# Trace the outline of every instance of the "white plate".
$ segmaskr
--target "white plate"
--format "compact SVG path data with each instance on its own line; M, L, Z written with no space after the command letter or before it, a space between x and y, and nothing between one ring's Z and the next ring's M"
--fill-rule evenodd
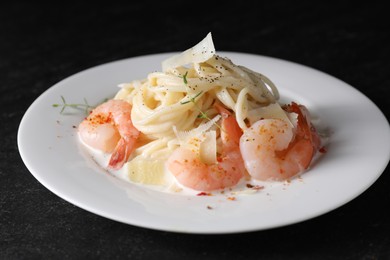
M343 205L358 196L374 183L384 170L390 158L390 130L387 120L378 108L366 97L352 87L333 77L313 69L287 61L256 55L227 52L222 52L218 55L229 57L234 63L246 66L267 75L278 87L284 99L296 101L305 104L314 115L333 132L328 147L328 152L318 160L311 170L291 182L271 186L253 195L238 195L235 201L229 200L226 195L204 196L181 196L157 191L126 182L103 171L84 156L79 148L75 128L84 116L82 111L76 111L63 115L51 104L61 102L60 96L64 96L69 102L83 102L84 97L92 104L97 104L106 98L114 95L118 89L117 84L143 78L149 73L160 69L160 62L173 53L150 55L122 60L95 67L76 74L60 82L49 89L38 98L25 113L20 125L18 135L18 145L23 161L38 181L60 197L84 209L107 218L137 226L160 230L189 233L230 233L269 229L303 221L323 214Z

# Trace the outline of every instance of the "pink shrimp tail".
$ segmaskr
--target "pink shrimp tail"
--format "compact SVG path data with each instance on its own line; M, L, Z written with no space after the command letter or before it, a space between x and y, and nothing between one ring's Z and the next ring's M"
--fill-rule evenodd
M222 125L221 125L223 130L221 134L222 136L222 140L225 144L225 148L230 148L232 147L237 148L239 145L239 140L243 133L242 129L239 126L236 120L236 119L229 110L228 110L220 104L216 103L215 106L218 111L222 116L223 120L222 121Z
M321 141L319 136L315 128L312 124L310 120L310 115L308 111L305 106L296 104L297 103L293 102L284 109L289 113L293 112L297 114L298 114L298 124L299 126L297 135L302 139L310 141L310 142L313 147L313 153L315 153L319 148L321 144Z
M286 111L291 113L292 112L298 114L298 125L297 136L293 142L292 142L287 150L293 150L296 152L289 152L290 157L295 157L291 159L296 161L299 166L303 168L298 170L307 169L309 166L313 157L320 147L321 141L317 132L315 128L312 124L310 120L310 115L308 111L305 106L296 104L297 103L293 102L286 107Z
M122 168L123 166L127 161L134 150L135 148L135 144L137 140L137 138L127 138L128 140L124 139L126 138L121 138L117 144L112 154L109 162L108 167L114 170L118 170Z

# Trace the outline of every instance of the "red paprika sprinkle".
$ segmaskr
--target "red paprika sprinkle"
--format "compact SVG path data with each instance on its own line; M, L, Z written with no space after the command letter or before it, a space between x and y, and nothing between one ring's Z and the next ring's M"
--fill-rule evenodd
M324 147L321 147L319 150L320 153L326 153L327 151L328 150Z
M203 192L201 192L196 195L198 196L211 196L211 194L209 193Z

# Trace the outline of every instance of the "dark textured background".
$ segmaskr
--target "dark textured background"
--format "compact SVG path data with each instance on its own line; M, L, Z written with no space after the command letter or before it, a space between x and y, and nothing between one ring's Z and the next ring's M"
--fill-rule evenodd
M348 2L341 4L323 4L310 1L296 3L273 1L256 3L243 1L206 3L175 1L165 1L157 7L148 1L123 4L107 1L91 4L71 2L40 5L39 4L1 1L0 6L0 169L0 259L126 258L209 259L232 257L236 259L390 259L390 214L389 169L365 192L351 202L325 215L290 226L253 233L225 235L188 235L149 230L119 223L90 213L64 201L43 187L29 172L20 158L16 139L19 123L25 111L36 98L55 83L81 70L114 60L147 54L184 50L203 38L210 30L213 34L217 50L254 53L293 61L324 71L354 86L376 103L389 120L390 112L387 102L390 82L389 77L390 66L388 13L381 4Z

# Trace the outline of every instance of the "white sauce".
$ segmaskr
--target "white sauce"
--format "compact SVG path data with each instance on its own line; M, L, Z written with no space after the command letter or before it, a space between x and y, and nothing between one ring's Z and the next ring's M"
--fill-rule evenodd
M120 180L154 190L179 195L188 195L192 196L197 195L202 192L185 187L178 183L172 174L165 168L164 173L164 185L148 185L131 181L128 175L129 171L126 163L120 170L112 170L107 168L111 154L105 153L99 150L93 148L83 142L79 136L79 140L81 144L86 150L91 159L101 168L105 171L109 173L114 177L119 178ZM262 190L290 183L290 179L283 182L264 181L250 180L245 180L244 178L234 187L227 188L222 191L214 191L209 194L216 194L220 193L226 196L244 195L248 195L256 193ZM322 146L326 145L330 138L322 136L321 141ZM313 159L312 164L323 154L318 151Z

